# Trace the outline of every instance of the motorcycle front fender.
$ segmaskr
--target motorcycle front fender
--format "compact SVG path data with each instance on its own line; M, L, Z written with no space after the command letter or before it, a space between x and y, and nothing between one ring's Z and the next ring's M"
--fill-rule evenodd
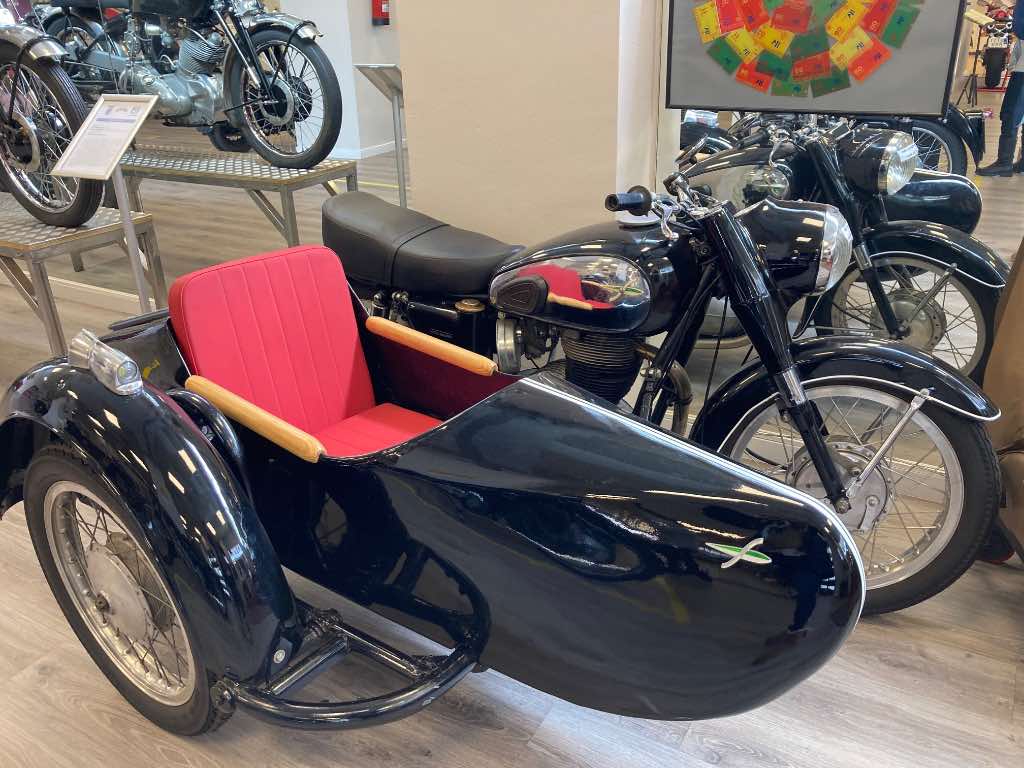
M300 643L296 606L275 551L254 510L251 499L210 443L170 397L149 384L136 396L120 396L107 389L90 373L59 359L41 365L18 379L0 401L0 443L5 447L0 462L0 494L4 508L22 500L25 471L38 449L58 444L79 455L110 494L131 511L158 564L163 568L195 634L206 664L215 675L247 680L278 671L271 658L282 648L289 658Z
M958 276L968 278L988 289L1000 291L1006 286L1010 271L1009 265L991 248L974 237L952 227L931 222L910 220L890 222L872 227L864 232L865 241L872 259L884 256L905 254L920 257L942 266L955 265L958 271Z
M908 184L898 192L883 198L886 217L889 221L923 220L952 227L967 234L973 233L979 224L983 206L983 199L980 191L972 181L963 176L924 169L918 169Z
M995 421L1001 412L978 386L954 370L917 349L899 343L838 336L825 336L794 342L792 350L798 373L805 385L825 382L854 384L861 383L914 395L928 389L930 401L965 418L980 421ZM760 363L755 363L736 374L709 398L694 424L690 438L711 450L721 451L752 409L777 396L777 388L773 378Z
M0 26L0 42L7 43L16 47L21 50L26 48L23 61L32 62L47 59L59 60L68 53L65 47L57 40L47 37L38 30L23 24Z
M240 19L243 25L251 35L267 29L276 28L291 32L297 30L296 36L308 40L314 40L319 37L320 33L315 23L286 13L276 12L246 14Z

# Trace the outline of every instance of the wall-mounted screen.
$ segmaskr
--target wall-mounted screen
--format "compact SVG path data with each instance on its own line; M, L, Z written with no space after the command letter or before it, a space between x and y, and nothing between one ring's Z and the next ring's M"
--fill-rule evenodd
M668 106L672 108L698 108L722 110L938 116L944 114L951 89L966 0L671 0L668 81Z

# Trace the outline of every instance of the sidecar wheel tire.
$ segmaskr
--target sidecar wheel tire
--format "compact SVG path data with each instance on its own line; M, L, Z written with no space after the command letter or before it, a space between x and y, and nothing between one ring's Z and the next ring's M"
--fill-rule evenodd
M171 596L188 638L194 671L194 689L186 702L176 706L169 706L150 696L128 677L112 660L108 651L97 641L63 579L51 548L45 520L47 494L57 483L78 485L100 500L112 516L129 530L136 542L146 541L134 517L98 478L99 474L91 465L66 448L53 446L39 452L28 467L24 487L25 514L32 542L45 577L56 600L72 629L95 663L121 695L142 715L166 731L183 736L195 736L216 729L229 717L214 705L210 690L215 680L208 670L184 613L172 589L164 593ZM169 580L151 551L146 554L154 565L166 590Z

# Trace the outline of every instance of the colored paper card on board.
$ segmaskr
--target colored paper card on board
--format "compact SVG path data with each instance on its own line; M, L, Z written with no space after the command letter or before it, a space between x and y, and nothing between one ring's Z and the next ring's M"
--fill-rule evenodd
M920 13L920 8L912 6L905 2L901 2L881 35L882 41L890 47L900 48L904 43L912 27Z
M881 66L891 58L891 52L880 40L874 40L871 48L853 60L849 67L850 74L858 81L864 81L869 77Z
M866 13L860 24L866 31L876 35L880 35L891 19L898 5L898 0L875 0L873 4Z
M776 78L783 78L788 79L792 68L792 60L787 57L778 56L766 50L760 54L756 63L756 67L758 71Z
M702 43L707 44L722 36L718 15L717 6L714 0L709 1L700 5L696 6L693 10Z
M744 28L743 19L738 0L715 0L721 32L725 34L738 29Z
M791 44L795 36L794 33L784 30L777 29L770 25L764 25L754 33L754 37L760 46L764 49L780 56L785 55L789 50Z
M830 47L830 40L828 35L823 28L819 28L805 34L796 36L790 46L789 51L790 55L795 59L801 59L828 51Z
M813 27L822 26L835 12L840 7L844 4L845 0L811 0L812 14L812 18L811 23Z
M772 24L777 28L797 34L806 33L810 26L813 9L806 0L787 0L777 8L772 16Z
M775 10L786 2L786 0L764 0L764 5L765 9L769 14L773 14Z
M739 67L744 62L728 43L725 38L719 38L712 43L708 49L709 56L721 66L728 74L732 75Z
M812 80L811 83L811 89L815 98L819 98L826 95L850 88L851 84L849 72L845 70L833 69L828 76Z
M870 49L872 45L872 41L870 37L861 27L857 27L844 41L838 42L831 48L830 53L833 64L840 69L847 69L850 63L856 58Z
M774 78L771 91L773 95L789 97L806 97L810 92L810 85L806 82L798 82L781 78Z
M826 75L830 72L832 67L829 52L825 52L801 59L795 61L791 73L791 79L798 81L803 81L810 80L822 77Z
M762 92L766 93L770 90L773 78L771 76L758 71L755 63L745 63L741 65L736 74L736 79Z
M860 22L867 12L868 6L856 0L847 0L847 2L836 11L826 23L826 32L838 41L842 42L858 27Z
M758 28L769 21L770 17L764 5L764 0L739 0L740 7L744 22L747 28L753 30Z
M733 49L745 63L750 63L756 60L762 49L753 36L746 28L741 28L728 33L725 38Z

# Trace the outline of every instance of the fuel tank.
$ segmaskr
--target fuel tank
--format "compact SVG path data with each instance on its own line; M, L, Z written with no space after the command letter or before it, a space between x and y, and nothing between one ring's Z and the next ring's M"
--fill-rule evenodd
M676 314L677 309L696 288L698 276L696 262L684 237L674 245L665 238L659 226L630 226L611 221L580 229L527 249L505 262L491 281L490 300L500 310L567 328L606 334L650 335L664 330Z

